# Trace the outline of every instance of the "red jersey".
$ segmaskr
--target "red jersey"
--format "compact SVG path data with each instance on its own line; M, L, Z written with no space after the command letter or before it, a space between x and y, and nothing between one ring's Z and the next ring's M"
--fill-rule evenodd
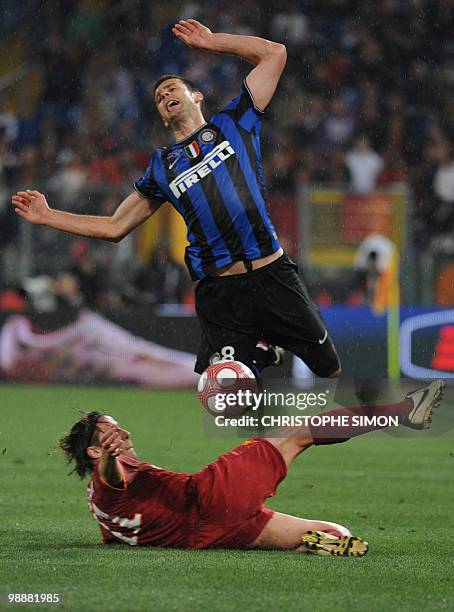
M105 543L122 542L132 545L144 545L188 548L188 528L192 521L194 509L193 496L191 492L191 477L187 474L168 471L122 455L119 460L123 474L124 489L114 488L107 484L95 470L88 487L88 502L90 510L99 523L103 539Z
M107 484L95 469L88 487L88 499L89 509L100 526L104 542L182 548L245 548L255 540L274 513L264 508L263 504L266 499L274 494L276 487L286 474L286 465L279 451L268 440L254 439L245 442L195 474L176 473L124 456L118 458L123 474L124 488L114 488Z

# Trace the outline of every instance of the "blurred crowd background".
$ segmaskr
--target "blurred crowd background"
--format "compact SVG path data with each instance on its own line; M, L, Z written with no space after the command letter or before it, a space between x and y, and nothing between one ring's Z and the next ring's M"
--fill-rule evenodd
M48 194L51 206L80 213L111 214L144 170L154 148L170 142L153 105L153 82L164 73L182 73L196 82L205 93L207 117L236 95L249 66L235 58L190 51L172 36L171 25L180 18L195 17L215 31L258 35L287 44L288 65L263 127L263 159L270 200L270 210L287 250L304 266L304 248L290 230L293 210L304 185L336 184L360 196L397 185L404 186L408 195L408 251L419 269L440 258L444 266L433 280L435 302L440 282L452 288L452 258L454 251L454 0L385 0L378 2L343 0L283 0L279 2L216 0L165 1L137 0L22 0L1 0L0 41L0 287L19 287L25 277L46 274L56 290L92 307L125 308L130 301L145 304L192 303L191 285L173 244L183 239L167 218L160 219L160 231L139 231L118 245L76 239L45 228L28 228L14 215L9 200L15 189L36 188ZM352 274L352 293L345 292L345 278L336 274L324 303L349 300L364 280ZM366 263L372 269L374 256Z

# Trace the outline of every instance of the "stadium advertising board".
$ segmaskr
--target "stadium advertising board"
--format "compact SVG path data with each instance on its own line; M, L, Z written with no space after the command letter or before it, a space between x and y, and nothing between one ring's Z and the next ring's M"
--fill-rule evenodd
M58 323L59 316L53 318L52 327L37 325L37 321L24 314L15 314L2 317L0 325L0 364L2 378L13 381L49 383L68 382L82 384L120 384L151 388L191 388L197 383L197 376L193 371L195 354L198 346L199 328L196 317L156 316L137 311L136 316L117 317L113 321L102 314L83 310L73 321ZM413 378L454 377L454 310L437 310L412 307L401 309L400 364L402 374ZM336 306L322 309L322 314L336 342L343 366L344 376L351 377L386 376L386 316L377 316L367 307L354 307ZM284 376L291 376L291 359L287 359Z

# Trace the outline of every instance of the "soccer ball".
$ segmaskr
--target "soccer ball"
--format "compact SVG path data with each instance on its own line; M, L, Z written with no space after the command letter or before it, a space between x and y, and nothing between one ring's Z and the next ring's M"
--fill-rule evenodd
M230 417L240 415L246 412L253 404L251 393L257 393L258 388L256 379L251 369L241 362L232 360L221 360L209 366L200 376L198 384L198 394L203 407L211 414L215 416L221 415Z

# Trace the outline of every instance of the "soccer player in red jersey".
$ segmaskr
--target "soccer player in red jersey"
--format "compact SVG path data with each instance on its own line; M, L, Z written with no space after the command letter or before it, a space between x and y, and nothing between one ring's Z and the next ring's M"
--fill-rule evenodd
M328 428L313 425L289 430L286 436L249 439L200 471L192 474L169 471L138 460L129 433L111 417L98 412L91 412L84 415L61 441L60 446L69 460L75 462L75 470L82 479L89 472L93 475L88 487L88 501L90 510L100 526L104 542L192 549L217 548L292 550L326 555L361 556L367 553L367 542L352 536L347 528L332 522L299 518L270 510L264 507L265 500L273 495L296 457L312 445L333 444L381 427L372 425L352 428L350 419L362 413L360 408L339 408L319 415L343 418L349 422L342 427ZM442 396L443 381L435 381L426 387L408 394L401 403L374 408L374 415L398 416L400 424L417 429L428 428L433 408L437 406Z

